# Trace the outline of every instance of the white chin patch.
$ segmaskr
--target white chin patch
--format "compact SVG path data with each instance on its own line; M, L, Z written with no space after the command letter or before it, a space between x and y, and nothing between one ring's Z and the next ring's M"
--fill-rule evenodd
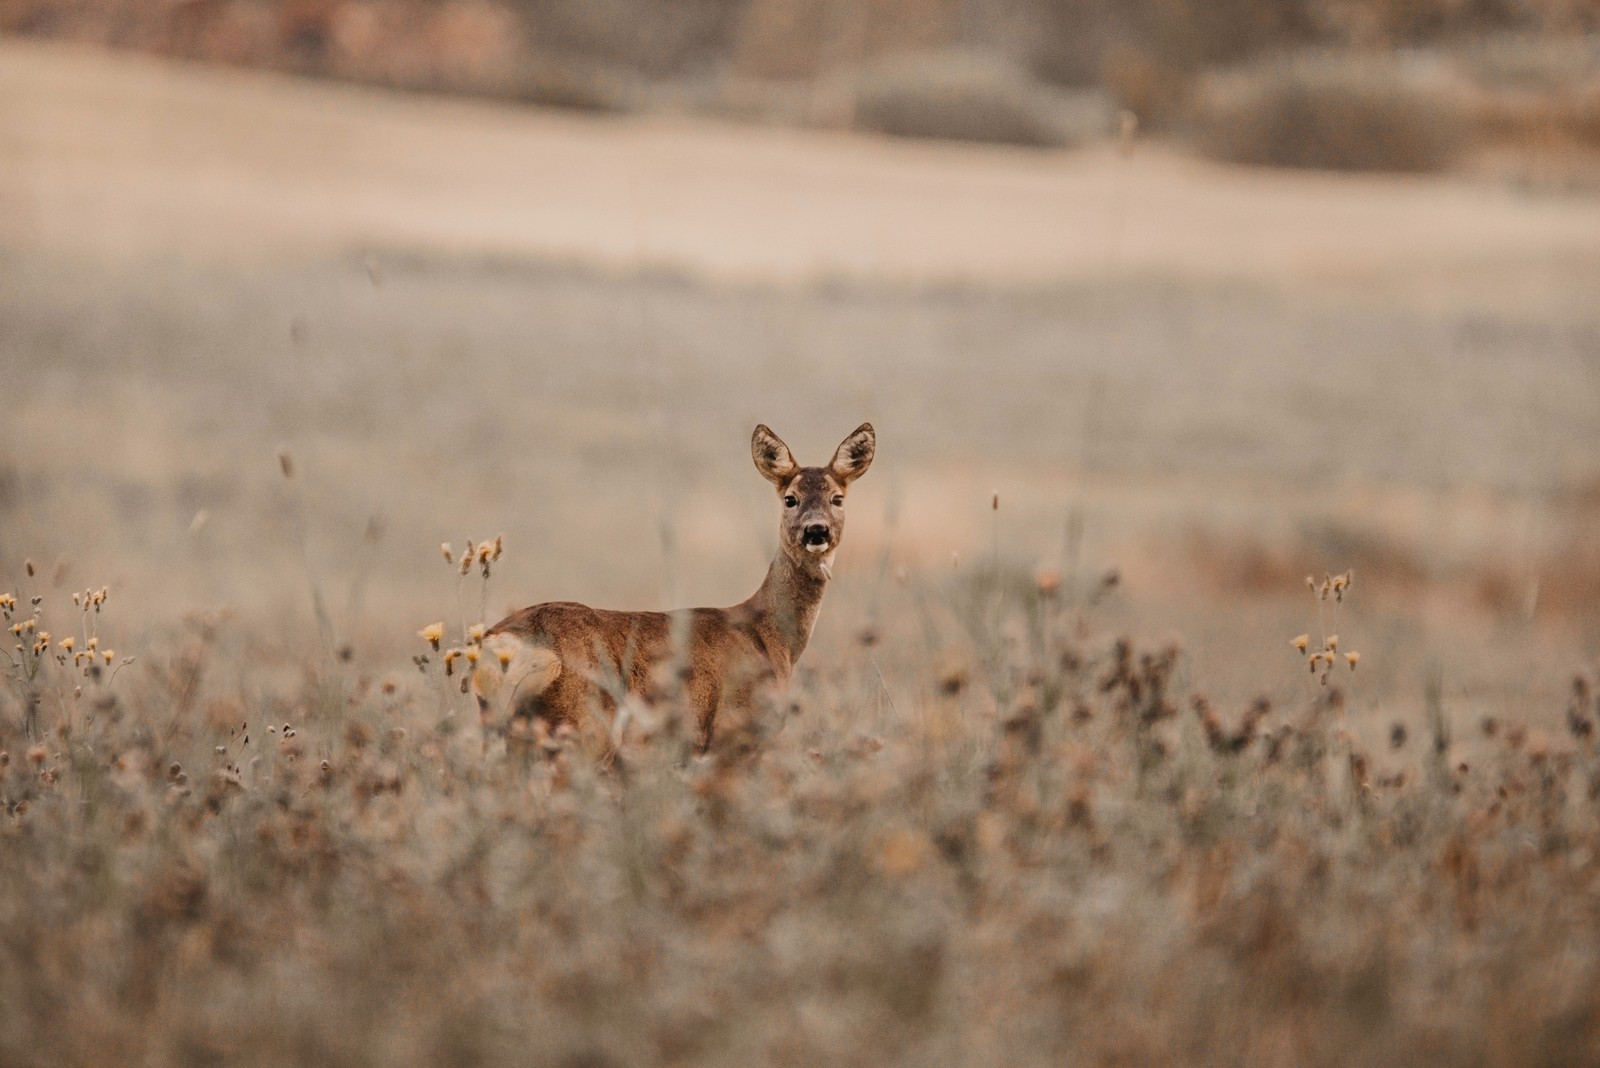
M819 544L814 543L805 545L808 552L815 553L826 553L831 549L831 545L825 544Z

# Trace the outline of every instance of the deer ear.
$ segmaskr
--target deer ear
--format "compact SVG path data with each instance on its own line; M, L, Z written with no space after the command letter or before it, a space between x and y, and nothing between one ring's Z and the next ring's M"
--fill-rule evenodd
M847 437L839 446L830 463L830 471L841 484L847 485L866 471L872 462L875 452L876 440L875 431L870 423L864 423Z
M768 480L780 487L800 469L786 444L762 423L756 427L752 437L752 456L757 470Z

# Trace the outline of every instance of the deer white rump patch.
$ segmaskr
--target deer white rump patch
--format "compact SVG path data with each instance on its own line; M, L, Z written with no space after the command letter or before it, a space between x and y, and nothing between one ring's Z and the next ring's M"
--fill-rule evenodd
M511 634L501 632L489 636L483 643L484 653L472 675L472 685L482 715L487 722L503 722L525 702L543 693L561 675L562 663L554 651Z

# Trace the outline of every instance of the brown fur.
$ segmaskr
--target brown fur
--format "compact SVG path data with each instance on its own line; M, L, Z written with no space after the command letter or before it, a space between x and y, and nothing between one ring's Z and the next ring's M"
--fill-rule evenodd
M786 685L814 627L843 528L842 502L851 482L867 470L875 451L875 431L865 423L843 441L828 466L801 468L782 441L762 424L752 436L752 456L759 471L774 485L783 504L779 549L762 584L750 598L729 608L694 608L671 613L602 610L571 602L550 602L523 609L494 625L484 643L490 654L510 653L509 664L501 671L497 654L485 658L472 680L481 711L490 723L520 716L542 721L547 728L573 727L591 752L608 756L617 742L610 724L620 693L649 701L680 686L699 749L708 750L717 731L751 715L760 688ZM825 549L807 545L807 528L813 541L825 536Z

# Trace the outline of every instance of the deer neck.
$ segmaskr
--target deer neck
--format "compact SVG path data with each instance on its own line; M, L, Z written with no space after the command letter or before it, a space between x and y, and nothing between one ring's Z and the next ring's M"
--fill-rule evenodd
M787 662L780 667L784 676L805 650L815 624L828 580L826 564L831 566L832 552L827 554L828 560L801 564L780 548L759 589L746 603L753 610L766 647L786 655Z

